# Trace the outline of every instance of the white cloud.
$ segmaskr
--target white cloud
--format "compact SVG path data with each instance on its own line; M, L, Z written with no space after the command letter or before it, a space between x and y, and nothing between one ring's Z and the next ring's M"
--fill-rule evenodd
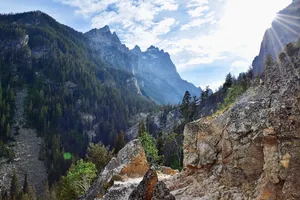
M81 14L86 18L90 18L92 28L100 28L108 24L122 39L129 47L133 47L135 44L139 44L144 49L158 42L160 36L169 32L172 25L177 21L173 18L168 17L158 20L154 18L163 11L176 11L179 5L177 0L150 0L146 1L142 0L54 0L75 8L77 14Z
M170 53L177 67L180 72L202 66L202 64L208 66L216 61L224 60L224 63L232 63L232 65L228 64L227 69L237 73L246 70L259 50L260 45L264 32L270 25L275 13L291 2L291 0L282 0L278 1L270 0L217 0L215 1L209 0L101 0L55 0L71 6L75 8L77 13L91 19L91 24L93 28L99 28L108 25L117 32L122 42L131 48L137 43L143 50L153 44L161 48Z
M183 25L180 30L188 30L194 27L199 27L203 25L204 24L209 23L214 21L214 18L212 17L208 18L201 18L195 19L188 23Z
M200 6L193 9L190 9L188 12L189 15L193 17L198 17L204 15L204 11L205 11L209 10L209 6Z
M205 80L206 84L205 83L200 85L201 88L204 89L207 87L205 86L209 86L209 88L213 90L214 93L219 87L223 85L224 81L225 80L221 80L219 81L206 81Z
M152 31L154 35L160 35L165 34L169 32L172 25L175 23L175 19L173 18L169 18L165 19L156 24L156 25L153 29Z
M208 4L208 0L187 0L188 4L187 3L187 8L194 7L202 6L203 5Z
M252 63L242 60L236 60L238 61L234 61L231 66L230 71L233 75L237 77L239 74L240 73L244 71L244 72L247 71L247 70L251 64Z

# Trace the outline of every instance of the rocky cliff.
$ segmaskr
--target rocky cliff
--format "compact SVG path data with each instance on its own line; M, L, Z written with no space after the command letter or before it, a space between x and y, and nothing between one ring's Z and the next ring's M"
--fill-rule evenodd
M176 180L172 180L168 184L177 199L264 199L273 200L278 199L293 200L300 199L300 181L299 177L300 161L300 57L299 47L291 51L287 50L280 60L272 66L266 68L264 83L250 89L227 111L211 120L203 119L187 124L184 131L184 165L186 169Z
M294 0L291 5L279 12L276 17L272 24L272 27L266 31L262 41L259 55L255 58L252 64L253 68L254 74L257 75L263 72L264 68L264 63L268 55L272 55L273 59L277 61L277 56L281 51L286 44L290 42L294 42L298 38L300 34L300 0Z
M115 32L111 33L110 28L106 26L100 29L94 29L84 34L89 38L89 45L95 50L94 57L98 56L108 65L115 68L122 69L134 75L134 78L127 81L131 84L133 89L156 102L160 104L176 104L181 101L185 91L189 91L193 95L200 96L201 92L201 89L186 81L182 80L176 70L176 68L171 59L169 54L153 46L149 47L144 53L137 45L134 49L130 50L123 44L120 41Z

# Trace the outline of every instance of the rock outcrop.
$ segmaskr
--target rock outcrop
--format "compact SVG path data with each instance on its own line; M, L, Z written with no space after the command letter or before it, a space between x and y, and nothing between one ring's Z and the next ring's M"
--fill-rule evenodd
M151 169L147 171L148 172L144 175L143 179L137 187L133 190L128 199L129 200L151 200L153 196L154 189L158 181L158 177L156 171L155 171Z
M149 167L145 154L144 150L140 144L139 140L133 140L126 145L122 150L120 150L116 158L112 158L112 159L101 173L98 178L92 186L85 195L80 198L81 199L93 200L94 198L103 196L108 188L113 185L113 182L116 176L120 177L131 178L136 178L141 177L148 171Z
M184 131L184 161L185 171L177 179L167 182L167 184L177 199L255 199L260 200L265 199L269 200L278 199L293 200L300 199L300 148L300 50L293 54L280 59L276 64L265 69L265 75L264 84L249 89L230 109L221 115L211 120L203 119L187 124Z
M174 195L172 195L166 185L163 181L159 181L156 185L154 189L152 200L175 200L175 199Z
M300 0L294 0L293 3L286 8L279 12L272 24L272 27L266 31L262 41L259 55L255 58L252 64L254 74L257 75L264 71L264 64L266 59L269 54L272 55L273 59L277 61L277 56L281 51L286 44L290 42L294 42L300 35Z

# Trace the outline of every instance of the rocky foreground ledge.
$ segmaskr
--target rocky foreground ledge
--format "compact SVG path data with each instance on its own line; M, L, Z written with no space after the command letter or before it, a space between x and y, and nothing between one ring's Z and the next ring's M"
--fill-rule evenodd
M283 53L279 62L267 68L265 72L264 82L258 86L250 89L225 113L211 120L203 119L187 124L184 131L184 162L185 170L177 180L166 182L177 199L184 199L188 196L192 199L227 200L231 199L238 200L244 199L271 200L300 200L300 81L300 51L294 53L288 52Z
M184 132L184 171L174 176L158 175L154 170L149 170L149 166L146 160L145 153L138 140L132 141L121 150L116 158L112 159L93 186L82 199L104 199L109 200L116 199L121 200L126 199L135 200L139 199L154 200L172 199L183 200L281 200L300 200L300 194L300 67L300 51L285 54L289 56L281 56L280 61L272 66L266 68L264 81L258 86L250 88L228 111L210 120L204 118L186 125Z
M152 200L159 200L171 196L168 189L162 180L170 179L176 172L169 168L162 168L158 173L150 168L146 158L144 150L138 140L133 140L126 145L123 149L119 151L118 156L112 159L89 190L80 199L92 200L96 199L109 200L129 200L127 199L135 200L142 199L147 200L151 200L155 193L155 198Z

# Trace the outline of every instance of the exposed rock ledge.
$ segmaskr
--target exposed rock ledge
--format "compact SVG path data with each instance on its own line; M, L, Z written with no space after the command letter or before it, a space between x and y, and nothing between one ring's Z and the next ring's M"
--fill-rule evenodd
M105 193L108 188L108 186L113 184L113 176L117 176L120 178L135 178L142 177L146 173L149 168L146 158L144 150L140 144L139 140L134 140L129 143L121 150L119 152L116 158L112 158L112 159L101 173L98 178L92 186L85 195L80 198L81 199L92 200L96 198L101 198Z
M265 84L248 90L228 111L210 121L203 119L187 124L184 131L184 160L185 170L177 179L168 181L168 185L177 199L222 199L239 199L275 200L279 199L290 200L300 199L300 82L300 51L291 57L287 57L282 61L266 69L265 76Z

